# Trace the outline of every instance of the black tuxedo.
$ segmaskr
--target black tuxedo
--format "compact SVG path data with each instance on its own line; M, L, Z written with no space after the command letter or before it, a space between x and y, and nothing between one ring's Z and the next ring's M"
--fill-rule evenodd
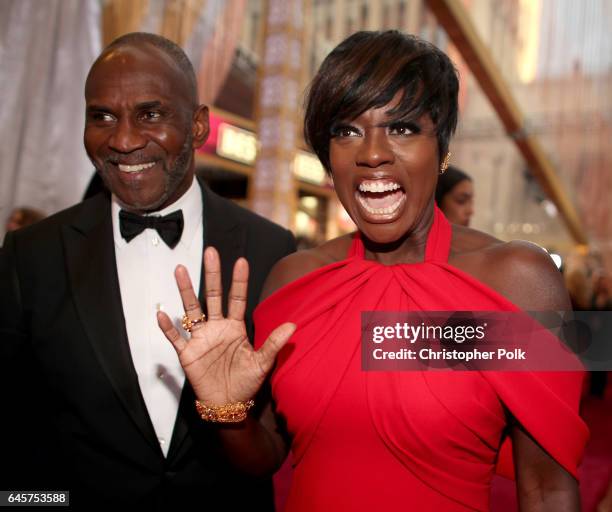
M115 263L110 198L102 193L32 226L7 235L0 259L0 322L2 366L2 440L9 448L2 458L3 474L0 489L70 489L72 505L107 508L112 504L140 505L150 510L180 510L189 505L203 511L221 509L221 503L231 504L227 511L247 506L256 510L273 508L270 480L256 482L233 472L216 452L214 432L195 413L193 392L187 383L183 391L167 459L162 454L139 387L129 349ZM233 264L240 255L246 257L250 264L247 327L252 340L251 314L257 302L264 279L276 261L294 250L294 238L288 231L220 197L203 185L204 223L204 245L217 247L221 256L224 294L228 293Z

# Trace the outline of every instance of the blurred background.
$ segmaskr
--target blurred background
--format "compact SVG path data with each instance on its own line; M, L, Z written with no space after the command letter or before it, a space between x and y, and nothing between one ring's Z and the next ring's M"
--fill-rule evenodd
M0 218L14 223L0 224L0 236L20 223L53 213L81 200L94 172L81 144L84 122L83 86L88 69L100 50L116 37L131 31L157 32L177 42L186 50L197 71L200 100L211 107L211 137L197 154L197 170L217 192L295 231L301 247L309 247L353 229L318 161L304 144L301 123L304 90L323 59L335 45L356 30L397 29L422 36L449 54L460 75L460 125L451 146L452 162L473 179L474 198L470 225L504 240L529 239L548 250L564 273L576 309L609 309L612 304L612 59L612 1L605 0L0 0ZM610 410L596 406L592 423L603 433L587 461L585 510L592 510L605 494L610 476ZM18 207L27 207L38 215L15 212Z
M559 255L558 261L566 266L589 263L592 275L607 273L612 269L612 171L612 2L605 0L473 0L437 1L413 0L0 0L0 89L2 97L0 116L0 218L7 219L15 207L30 206L49 215L81 199L94 171L81 146L84 117L83 85L87 70L100 50L118 35L137 30L157 32L183 45L198 72L200 99L212 107L212 134L198 155L198 170L214 189L294 230L306 245L315 244L352 229L351 223L337 202L320 164L304 145L301 128L303 92L324 57L337 43L356 30L398 29L421 36L445 50L455 62L461 78L459 130L451 146L452 163L472 176L475 194L471 225L505 240L518 238L530 240Z

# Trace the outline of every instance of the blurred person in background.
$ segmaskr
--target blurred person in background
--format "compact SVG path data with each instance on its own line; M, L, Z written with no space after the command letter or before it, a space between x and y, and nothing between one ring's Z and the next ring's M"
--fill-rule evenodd
M593 293L591 303L593 311L612 312L612 277L603 270L598 270L594 276ZM591 394L603 398L606 392L608 380L608 372L600 371L598 372L591 372L591 381L590 390ZM612 490L608 499L612 507Z
M593 269L589 259L577 253L573 253L566 258L564 274L565 283L569 293L573 311L584 311L591 310L593 304L594 288Z
M472 178L462 171L453 165L449 165L446 171L439 176L436 188L435 199L438 206L450 222L456 224L467 227L474 212L474 190Z
M38 210L27 207L19 207L12 211L7 221L5 229L8 232L13 231L37 222L45 218L45 214Z
M598 271L595 276L593 300L593 310L612 310L612 276L604 271Z
M574 311L610 311L612 307L612 279L604 270L600 255L593 252L586 254L576 250L568 255L566 259L564 277ZM590 371L590 394L601 398L605 395L607 383L607 371Z

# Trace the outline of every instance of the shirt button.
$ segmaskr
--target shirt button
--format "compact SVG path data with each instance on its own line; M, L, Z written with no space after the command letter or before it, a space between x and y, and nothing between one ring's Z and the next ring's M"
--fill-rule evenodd
M166 374L162 369L161 371L159 371L157 375L159 379L163 380L165 378Z
M163 311L163 303L158 302L158 303L155 304L155 310L158 311Z
M158 440L161 446L162 444L162 446L165 445L165 441L166 442L164 438L158 438Z
M159 244L159 238L155 236L152 239L152 243L155 247L156 246Z

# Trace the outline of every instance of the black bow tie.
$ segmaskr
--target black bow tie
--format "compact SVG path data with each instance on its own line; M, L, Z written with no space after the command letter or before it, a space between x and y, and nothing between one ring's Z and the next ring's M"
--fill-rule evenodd
M178 210L165 216L141 216L121 209L119 213L120 225L120 232L122 236L128 243L135 237L148 228L156 230L160 236L169 247L173 249L178 243L182 234L184 223L182 211Z

